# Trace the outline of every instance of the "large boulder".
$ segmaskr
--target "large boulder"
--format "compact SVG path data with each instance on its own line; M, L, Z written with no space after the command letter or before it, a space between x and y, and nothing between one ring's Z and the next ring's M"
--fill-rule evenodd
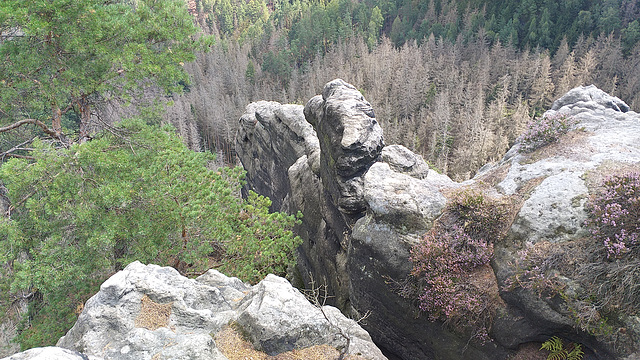
M342 213L357 216L367 209L363 195L363 183L362 176L378 157L384 145L382 130L376 120L372 106L355 87L341 80L337 79L326 84L321 95L314 96L306 105L304 109L306 120L314 126L319 137L321 155L320 160L320 176L333 203Z
M592 111L600 111L606 109L610 109L618 112L627 113L631 108L623 101L616 97L610 95L599 89L595 85L580 86L573 89L568 92L559 99L555 101L550 110L559 111L565 106L573 112L579 111L580 112L591 110Z
M99 360L97 357L90 356L74 351L57 347L44 347L42 348L35 348L4 358L7 360Z
M230 324L241 329L243 334L249 338L255 348L272 355L316 345L329 345L348 354L358 354L367 359L386 359L365 331L355 321L345 318L336 308L311 303L285 279L270 275L253 287L211 269L196 279L187 279L172 268L134 262L102 284L100 291L87 302L75 325L57 344L58 348L47 348L14 355L9 359L137 359L226 359L214 342L214 335Z
M322 299L317 299L318 303L314 306L310 306L308 300L285 279L270 275L251 289L246 298L239 307L239 315L236 322L246 330L256 347L270 355L276 355L283 352L295 349L304 348L320 344L329 344L337 348L347 348L349 354L359 354L368 359L383 359L381 352L373 345L369 336L354 320L345 318L337 308L331 306L321 305Z
M590 235L585 226L588 200L595 190L594 183L617 170L640 170L640 117L622 101L592 86L573 89L555 103L546 116L561 114L574 118L573 130L557 142L532 152L520 151L521 144L515 144L500 162L483 167L474 179L460 184L430 169L422 158L403 147L395 145L383 147L382 136L370 106L356 89L340 80L334 80L326 85L321 95L312 98L304 108L305 119L314 127L320 148L300 155L287 169L288 183L284 184L289 211L303 211L304 217L299 232L305 241L299 251L299 267L307 285L319 283L326 286L339 308L355 316L370 312L366 327L376 342L390 353L404 359L505 359L533 343L538 345L555 335L584 345L587 358L607 359L637 356L640 322L636 316L618 316L615 325L621 327L613 335L621 340L614 345L609 337L599 335L577 323L575 313L560 297L546 298L528 288L512 286L522 252L536 245L541 259L565 259L569 267L575 264L567 256L583 248ZM410 251L441 215L453 190L465 186L474 186L513 204L513 222L504 240L495 244L495 255L491 263L493 273L486 277L499 294L501 305L491 327L491 342L481 345L448 330L441 323L428 321L413 302L398 295L411 270ZM583 287L574 274L553 270L551 276L563 284L564 296L584 295ZM266 157L278 155L265 152Z

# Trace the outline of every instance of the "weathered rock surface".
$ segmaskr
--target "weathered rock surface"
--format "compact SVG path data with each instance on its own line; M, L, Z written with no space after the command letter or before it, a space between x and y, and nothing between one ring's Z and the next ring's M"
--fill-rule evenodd
M137 359L227 359L216 347L213 336L231 322L240 327L250 339L255 348L271 355L315 345L327 344L340 349L346 349L347 354L360 354L368 359L385 359L366 332L354 321L346 318L335 308L328 306L321 307L313 305L285 279L270 275L252 288L236 278L230 278L212 269L196 279L185 278L172 268L134 262L113 276L102 285L99 293L89 300L75 325L57 344L58 348L45 348L15 355L10 359Z
M245 114L241 117L239 131L236 137L236 148L241 159L252 159L246 162L245 169L249 174L247 187L263 195L267 195L272 201L272 210L281 210L286 196L290 193L290 189L282 184L288 184L287 175L287 169L303 155L307 154L312 161L319 162L319 146L318 139L312 126L305 121L303 111L304 107L300 105L284 105L274 102L261 101L247 105ZM319 168L319 164L314 164L314 168Z
M633 358L640 347L638 326L634 326L635 317L629 317L625 326L626 350L614 349L602 339L580 330L562 307L521 289L507 291L503 286L500 294L505 304L495 319L490 335L494 341L484 345L469 343L469 339L449 332L439 323L430 322L416 310L416 306L398 295L398 288L411 272L410 249L430 228L447 203L446 195L453 189L481 183L492 195L520 199L515 220L504 242L495 245L496 254L491 264L497 281L501 287L514 272L513 261L523 247L540 242L559 244L576 242L588 235L584 223L587 215L585 206L592 189L590 182L609 171L623 168L640 169L640 117L619 99L608 95L593 86L576 88L555 102L549 113L562 112L578 120L573 131L556 143L531 153L521 154L517 143L500 163L484 166L475 178L460 185L430 169L421 158L402 146L384 146L372 109L356 89L338 79L326 85L321 96L314 97L305 105L304 114L316 131L320 149L307 150L295 160L289 159L288 180L270 183L276 188L287 189L288 208L292 211L303 211L304 217L299 232L305 240L300 250L299 267L306 284L327 285L338 307L355 315L371 311L366 328L377 343L389 353L404 359L505 359L530 342L540 343L555 335L583 344L587 352L585 359ZM258 142L244 141L242 153L257 152L252 148L261 146ZM255 168L255 160L245 156L240 159L247 169ZM274 152L264 151L265 158L276 156ZM574 286L571 279L566 278L568 288ZM300 141L293 137L283 141Z
M405 279L410 271L409 250L429 228L447 202L441 191L461 186L431 169L421 157L398 145L383 147L382 133L369 104L354 87L338 79L326 84L322 94L311 99L305 107L304 114L319 135L320 151L307 152L288 168L288 182L279 186L291 190L287 208L304 213L299 232L305 240L299 251L298 262L301 274L307 286L326 285L333 301L341 309L357 317L371 311L365 326L389 352L408 359L429 358L461 358L462 354L474 359L491 359L504 352L490 344L485 351L465 346L456 335L444 331L441 324L425 322L423 318L416 318L415 307L388 284L390 280ZM237 150L239 154L255 153L254 147L262 146L257 142L247 141L240 143L250 149ZM249 169L254 169L256 161L246 155L240 161ZM244 118L252 116L253 108L249 106ZM319 156L319 169L311 159ZM252 171L248 170L248 178L251 183Z
M509 167L508 171L495 188L505 195L520 193L526 197L515 219L506 243L496 245L496 254L493 265L498 281L502 284L515 272L512 263L518 256L518 251L541 242L548 242L552 244L582 246L580 241L590 237L584 222L588 216L585 206L593 190L593 186L608 175L625 170L640 171L640 115L631 111L625 103L592 86L575 88L556 101L547 114L564 113L577 121L573 131L556 143L529 154L518 154L518 144L514 146L500 163L478 177ZM526 335L522 334L525 339L540 338L550 333L563 334L567 339L587 345L594 353L595 358L606 359L640 356L629 353L640 350L640 332L623 330L615 335L620 346L616 349L603 337L594 337L576 330L577 325L566 310L555 306L552 302L537 299L531 292L518 290L502 294L507 303L515 304L534 325ZM565 278L570 292L575 280Z
M99 360L92 356L88 356L74 351L57 347L45 347L43 348L36 348L12 355L11 357L4 358L10 360Z
M582 109L589 110L598 110L611 109L615 111L625 113L631 109L628 105L618 98L607 94L593 85L582 86L572 89L559 99L555 101L550 110L558 111L566 106L572 110Z
M339 79L325 85L322 95L318 95L309 100L304 109L305 119L314 126L319 137L321 155L320 160L320 177L332 201L342 213L357 216L367 209L363 194L363 184L362 175L378 157L384 145L382 130L376 120L371 104L367 102L356 88Z

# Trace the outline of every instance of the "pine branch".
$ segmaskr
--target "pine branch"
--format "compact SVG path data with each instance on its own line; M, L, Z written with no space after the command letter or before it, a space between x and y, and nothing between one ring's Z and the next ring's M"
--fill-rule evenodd
M29 124L33 124L39 127L48 135L56 139L60 139L61 134L49 128L42 122L36 119L25 119L16 122L10 125L0 128L0 133L7 132L17 128L23 125Z
M25 141L4 152L0 154L0 159L4 159L6 157L13 157L34 160L35 158L31 156L13 154L14 151L24 150L29 151L33 149L29 148L24 148L22 147L32 142L35 138L31 138L31 139Z

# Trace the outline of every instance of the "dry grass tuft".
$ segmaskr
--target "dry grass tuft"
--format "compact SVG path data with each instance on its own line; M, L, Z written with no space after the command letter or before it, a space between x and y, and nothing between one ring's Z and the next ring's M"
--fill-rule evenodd
M582 130L575 130L561 136L559 141L543 146L536 150L528 154L526 159L521 164L531 164L544 159L555 157L562 157L578 161L586 161L589 159L591 151L593 151L585 140L593 134Z
M134 323L136 327L148 329L153 331L161 327L169 327L169 319L173 302L162 304L154 302L145 294L141 300L141 307L140 312L136 318Z
M505 178L509 171L511 167L511 163L507 162L489 171L476 179L477 180L486 184L487 187L493 187L501 182Z

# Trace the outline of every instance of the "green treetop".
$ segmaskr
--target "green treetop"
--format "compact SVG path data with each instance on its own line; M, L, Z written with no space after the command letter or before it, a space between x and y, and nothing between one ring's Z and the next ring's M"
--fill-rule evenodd
M27 124L37 125L48 136L66 142L61 119L66 116L76 119L79 124L79 140L86 139L93 105L102 100L115 98L128 99L142 86L154 84L168 92L181 90L180 84L188 83L188 76L182 67L183 63L194 59L194 50L204 45L206 41L194 39L197 28L187 10L184 0L3 0L0 4L0 107L0 133L12 130Z

